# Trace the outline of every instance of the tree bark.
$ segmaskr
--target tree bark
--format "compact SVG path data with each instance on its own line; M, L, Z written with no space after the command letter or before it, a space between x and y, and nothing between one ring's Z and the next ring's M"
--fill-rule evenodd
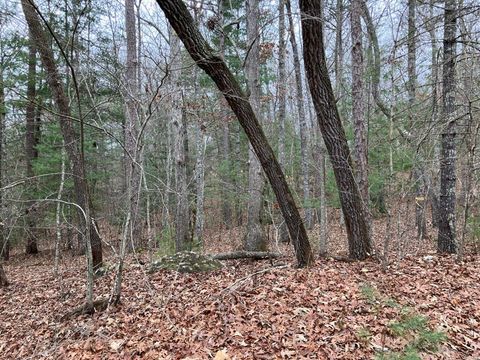
M6 112L5 97L4 87L3 72L3 63L0 63L0 209L4 209L3 208L4 191L2 190L3 184L3 177L4 173L3 169L4 155L4 149L3 147L5 134L4 133ZM3 216L3 212L0 210L0 257L4 259L5 261L9 260L10 250L10 245L8 240L5 236L5 226Z
M439 253L457 253L457 247L455 236L456 216L455 212L456 200L456 193L455 189L456 181L456 146L455 142L456 132L455 107L455 85L456 25L457 17L455 0L445 0L443 55L443 105L442 109L443 113L443 131L441 137L440 186L439 211L439 221L438 228L437 249Z
M344 56L343 43L343 29L344 9L343 0L336 0L336 25L335 48L335 55L334 53L335 61L335 94L337 98L341 97L343 93L343 60Z
M0 287L4 287L9 285L7 284L9 284L5 273L3 267L3 266L0 262Z
M300 128L300 140L301 160L302 182L303 197L305 213L305 222L307 229L311 229L313 226L313 214L310 202L309 164L308 163L310 156L308 129L304 106L305 102L300 60L298 47L295 32L290 0L286 0L287 12L288 12L289 24L290 41L292 48L295 77L296 89L296 97L295 102L297 109Z
M83 154L81 150L81 141L74 128L69 106L69 102L61 83L60 77L53 53L49 45L50 43L36 12L36 7L32 0L21 0L22 6L32 39L37 50L40 55L41 60L47 74L47 81L51 91L55 103L58 109L60 126L68 156L72 166L74 186L77 204L88 214L90 214L90 218L85 219L88 223L88 227L90 231L91 246L92 250L93 268L96 269L102 266L102 246L100 237L95 226L90 226L90 219L94 219L94 215L91 207L87 180L85 174L85 167ZM81 218L84 218L83 214L80 214Z
M261 216L263 204L263 193L265 185L261 165L251 145L249 145L249 154L248 185L247 216L247 231L245 239L244 247L246 251L265 251L267 247L266 236L261 221ZM245 63L245 73L247 81L249 93L249 101L255 114L262 124L262 113L260 101L260 82L259 53L260 49L259 24L260 19L259 14L259 0L247 0L247 42L249 49Z
M368 152L366 135L367 131L366 126L365 107L364 64L363 53L363 41L361 21L362 5L362 0L352 0L350 12L351 16L352 57L352 116L353 120L355 137L354 144L354 149L357 178L359 189L366 209L368 210L369 202L368 175Z
M283 171L285 171L286 166L285 145L286 106L286 83L287 79L286 72L286 28L285 5L285 0L279 0L278 10L279 12L279 22L278 26L279 32L279 46L278 79L277 94L278 104L278 161ZM279 233L279 241L285 243L290 241L287 226L282 216L279 222L280 223L278 231Z
M186 128L183 116L183 95L181 89L181 66L182 62L180 41L178 37L170 27L170 43L171 47L170 62L170 66L174 67L171 72L169 80L171 87L171 101L170 116L172 125L173 137L173 152L175 180L175 197L176 201L175 214L175 227L176 251L179 252L191 249L191 240L189 228L189 207L187 183L187 169L185 145L186 135Z
M283 173L250 104L235 78L221 58L216 55L195 26L193 19L185 5L181 0L156 0L164 12L170 23L180 37L186 48L199 67L203 69L211 78L225 97L244 130L269 180L288 226L295 250L298 267L304 267L313 263L313 256L305 228Z
M138 97L138 59L136 31L135 0L125 0L125 22L127 49L126 60L125 83L125 142L126 174L127 178L126 183L131 189L128 201L128 205L131 216L128 232L129 247L133 248L135 243L138 243L140 234L139 221L138 217L139 211L139 202L141 185L140 156L140 146L138 136L138 127L140 123L139 114Z
M353 259L364 259L372 254L371 244L366 213L361 196L353 175L350 154L345 133L343 129L336 105L332 87L328 74L324 50L320 8L321 0L300 0L300 7L302 18L303 50L305 67L308 81L319 124L325 144L327 148L334 171L347 230L349 246L349 256Z
M28 65L27 92L26 121L25 157L26 161L26 174L30 181L30 188L33 190L26 192L29 200L26 204L27 232L26 241L26 254L38 254L36 230L35 202L33 199L35 195L34 186L36 182L34 178L33 162L38 156L36 148L36 121L35 117L36 99L36 50L33 44L33 39L30 39Z

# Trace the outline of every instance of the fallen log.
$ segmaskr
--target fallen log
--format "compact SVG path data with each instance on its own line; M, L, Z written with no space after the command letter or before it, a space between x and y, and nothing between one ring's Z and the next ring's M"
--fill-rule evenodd
M216 255L211 255L212 258L218 260L223 260L246 259L261 260L279 258L284 255L280 253L268 252L256 251L258 252L244 251L235 251L235 252L215 254Z

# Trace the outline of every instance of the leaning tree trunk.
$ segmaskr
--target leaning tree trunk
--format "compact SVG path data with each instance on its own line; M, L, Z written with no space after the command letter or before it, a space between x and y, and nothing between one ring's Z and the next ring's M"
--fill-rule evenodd
M181 90L181 52L180 41L176 34L170 28L170 46L171 44L170 64L173 68L169 78L171 89L171 101L170 116L172 125L173 139L173 150L175 181L175 220L176 252L185 251L191 249L191 240L189 228L189 207L187 183L187 169L185 145L186 131L185 123L183 117L183 102Z
M26 126L25 147L26 174L30 181L30 189L34 189L35 180L34 177L33 162L38 156L36 148L36 136L35 132L36 128L35 119L36 97L36 50L31 38L29 46L28 71L27 86ZM38 254L36 231L35 201L33 199L35 195L35 191L28 191L27 195L29 199L26 205L27 233L26 242L26 254Z
M96 226L90 226L90 219L94 219L94 215L91 206L85 168L84 157L81 148L81 140L74 129L70 109L69 102L61 83L60 76L48 38L41 24L40 19L36 12L36 7L32 0L21 0L22 6L32 39L37 50L40 55L41 60L47 74L47 82L52 93L53 98L59 112L59 118L60 126L68 156L72 166L74 186L77 204L88 214L90 214L90 218L85 219L88 223L86 227L90 230L90 234L85 236L91 240L92 260L92 265L95 270L102 266L102 249L101 240ZM84 214L80 214L80 218L84 219Z
M246 251L265 251L267 246L266 237L261 222L261 216L263 201L263 192L265 185L263 177L261 164L250 144L249 149L248 190L247 211L247 231L245 239L244 247ZM249 49L245 63L245 69L247 82L250 95L249 100L257 119L261 119L260 88L260 79L259 58L260 54L259 21L259 0L247 0L247 42L249 45Z
M179 36L188 51L199 67L203 69L215 83L236 115L248 138L269 180L281 209L292 239L299 268L313 264L313 256L306 231L285 177L249 102L234 76L220 57L216 56L213 50L195 26L193 19L182 0L156 0L163 10L168 20Z
M457 253L457 247L455 236L456 214L455 216L456 194L455 190L456 180L456 146L455 142L456 130L455 107L455 73L456 39L456 0L445 0L443 54L443 129L441 143L440 180L439 217L437 247L438 252L443 253Z
M304 104L306 103L305 101L302 77L301 72L301 66L298 47L295 32L290 0L286 0L287 12L288 12L289 24L290 42L292 47L295 76L296 90L296 105L299 119L300 131L301 168L303 182L302 182L304 206L305 210L305 222L307 229L311 229L313 226L313 212L310 203L309 162L309 143L307 121Z
M336 180L348 235L350 257L354 259L364 259L372 254L366 211L357 185L354 178L351 162L350 154L344 129L343 129L336 105L332 87L329 77L325 57L321 21L321 0L300 0L300 8L302 15L302 27L304 60L307 77L319 124L325 144L329 153Z
M355 135L354 148L357 178L358 185L366 208L368 210L369 201L368 178L368 152L366 135L367 131L366 127L365 108L364 63L363 56L361 16L362 11L361 0L352 0L350 13L351 17L352 56L352 115Z

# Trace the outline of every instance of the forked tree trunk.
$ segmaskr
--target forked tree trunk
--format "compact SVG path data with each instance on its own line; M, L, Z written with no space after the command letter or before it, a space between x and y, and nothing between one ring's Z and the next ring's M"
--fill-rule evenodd
M248 187L247 216L247 231L245 239L244 247L246 251L265 251L267 246L266 241L266 237L261 220L261 216L263 204L263 193L265 185L263 177L261 164L250 144L249 152ZM260 46L259 23L260 19L259 14L259 0L247 0L247 41L249 48L245 62L245 73L250 94L249 101L256 116L261 122L262 114L260 99L260 78L259 57Z
M242 126L269 180L285 219L292 239L299 268L313 264L313 256L305 228L284 175L249 102L235 78L221 58L217 56L196 27L192 17L182 0L157 0L158 5L162 8L168 20L177 33L195 62L210 76L226 99Z
M65 93L60 80L60 76L48 38L41 24L40 19L36 12L36 7L32 0L21 0L22 6L32 39L37 50L40 55L41 60L47 74L47 82L51 91L55 103L58 109L60 126L65 145L66 151L72 166L74 186L77 204L91 217L86 219L88 223L86 227L91 232L86 237L91 239L91 244L93 268L96 269L102 266L102 248L100 236L95 226L90 226L90 219L95 219L91 206L89 195L88 185L85 173L85 167L83 155L81 149L81 140L74 129L68 99ZM84 215L80 213L80 219L84 219Z
M456 146L455 142L456 132L455 105L455 85L456 27L456 0L445 0L443 55L443 108L442 125L443 129L441 141L440 182L439 215L437 249L439 253L457 253L457 246L455 236L456 216L455 212L456 200L456 193L455 189L456 181Z
M308 163L310 156L308 129L305 111L305 101L302 76L301 71L301 66L299 52L295 34L293 18L290 0L286 0L287 12L288 12L289 24L290 41L292 48L295 77L296 89L296 97L295 102L298 114L300 129L301 170L302 174L302 185L305 214L305 224L308 230L313 227L313 213L310 202L311 202L310 195L309 163Z
M359 190L354 178L349 150L345 133L343 129L336 105L332 87L328 74L325 57L321 21L321 0L300 0L300 8L302 17L303 50L306 73L321 132L330 157L336 180L348 235L349 255L352 259L364 259L372 254L371 244L366 213Z

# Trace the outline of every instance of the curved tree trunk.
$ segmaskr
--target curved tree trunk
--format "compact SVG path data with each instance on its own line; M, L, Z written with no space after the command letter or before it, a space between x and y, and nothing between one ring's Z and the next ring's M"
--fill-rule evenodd
M325 144L329 153L335 176L347 230L349 246L349 256L353 259L364 259L372 254L371 244L366 213L361 196L353 175L350 154L345 133L343 129L336 105L332 87L328 74L325 58L321 21L321 0L300 0L300 8L302 15L302 25L304 61L308 81L319 124Z
M313 256L306 231L285 177L250 104L235 78L221 58L217 56L196 27L192 17L182 0L157 0L158 5L162 8L168 20L179 36L188 51L199 67L203 69L215 83L236 115L248 138L268 178L279 204L293 242L298 266L303 267L313 264Z

